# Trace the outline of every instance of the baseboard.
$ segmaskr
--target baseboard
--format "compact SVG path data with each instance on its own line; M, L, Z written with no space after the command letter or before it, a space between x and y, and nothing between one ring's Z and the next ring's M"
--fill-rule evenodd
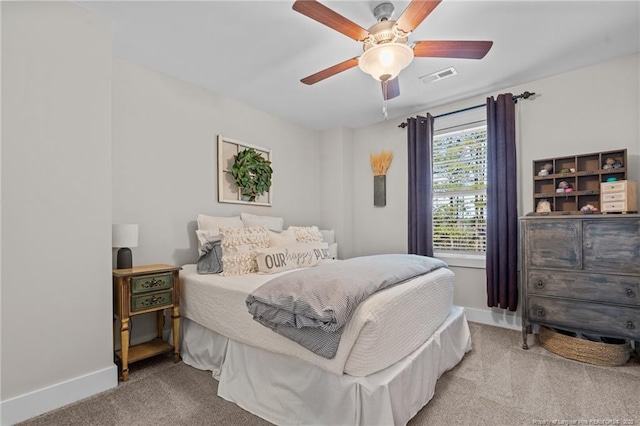
M53 385L40 389L0 402L0 425L7 426L26 420L44 413L78 401L115 387L118 383L118 372L115 364L104 369L100 370Z
M484 310L465 307L465 313L468 321L500 327L515 330L521 331L522 327L522 321L520 315L512 313L507 313L504 311L500 311Z

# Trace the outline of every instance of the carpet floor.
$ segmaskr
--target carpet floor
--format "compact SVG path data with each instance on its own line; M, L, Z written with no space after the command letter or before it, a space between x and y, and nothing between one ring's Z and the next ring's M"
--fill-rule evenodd
M533 336L529 337L530 351L521 350L521 332L478 324L470 323L473 348L455 368L445 373L438 381L434 398L408 423L412 426L444 425L640 425L640 364L636 358L619 367L599 367L562 358L537 345ZM174 364L169 354L130 365L130 380L113 389L23 422L21 426L80 425L126 425L153 426L161 424L184 425L243 425L254 426L271 424L216 396L217 382L208 371L201 371L181 363Z

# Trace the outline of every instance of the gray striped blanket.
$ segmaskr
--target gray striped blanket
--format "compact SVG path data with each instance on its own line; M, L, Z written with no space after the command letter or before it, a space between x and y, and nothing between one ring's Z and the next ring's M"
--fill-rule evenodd
M414 255L391 254L360 257L323 264L312 268L302 269L274 278L256 289L247 297L246 302L249 311L255 320L321 356L329 359L335 357L343 328L360 302L379 290L405 282L414 277L425 274L439 268L448 266L443 262L433 258Z

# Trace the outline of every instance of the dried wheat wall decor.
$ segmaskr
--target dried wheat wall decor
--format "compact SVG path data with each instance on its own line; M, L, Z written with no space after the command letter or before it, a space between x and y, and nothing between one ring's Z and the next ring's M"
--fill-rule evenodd
M370 154L371 165L374 176L374 206L378 207L382 207L386 206L386 174L393 158L393 153L390 151L382 151L377 154Z

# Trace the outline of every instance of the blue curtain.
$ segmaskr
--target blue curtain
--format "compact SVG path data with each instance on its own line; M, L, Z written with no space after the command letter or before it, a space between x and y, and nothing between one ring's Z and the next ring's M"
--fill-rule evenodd
M432 218L433 214L432 199L432 167L433 117L428 113L426 117L419 116L408 119L408 242L408 253L426 256L433 256L433 242L432 237L433 231Z
M516 311L518 300L517 266L518 248L517 177L515 130L515 103L511 93L499 95L495 101L493 97L487 98L487 228L486 232L487 242L486 265L487 293L487 306Z

